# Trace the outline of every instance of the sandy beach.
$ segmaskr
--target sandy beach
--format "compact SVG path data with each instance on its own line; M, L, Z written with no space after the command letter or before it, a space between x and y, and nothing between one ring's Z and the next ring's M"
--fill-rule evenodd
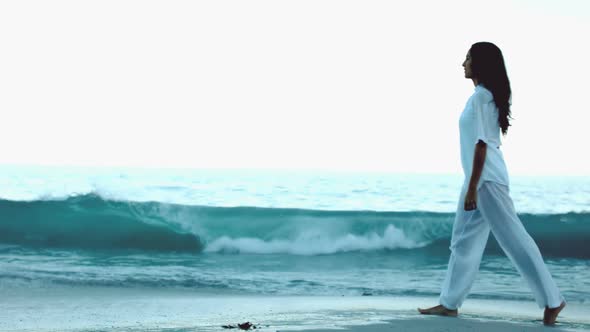
M387 331L537 331L544 328L553 331L584 331L590 328L587 305L570 303L559 319L560 323L554 328L542 327L541 312L533 302L477 300L468 300L458 318L423 316L416 313L416 307L436 304L436 298L360 296L258 296L195 292L178 290L120 289L111 287L63 288L57 287L32 289L27 291L2 289L3 297L0 303L0 330L13 332L36 331L42 332L69 331L226 331L221 325L232 325L249 321L256 325L259 331L287 331L302 330L312 332L337 330L368 332Z
M418 332L426 331L441 332L464 331L492 332L499 331L517 332L540 331L574 331L556 327L548 327L517 323L486 321L480 321L473 319L456 319L438 317L427 319L415 319L393 320L387 323L362 326L351 326L339 331L372 332L388 332L397 331ZM316 329L312 330L306 330L306 332L325 332L336 331L333 329Z

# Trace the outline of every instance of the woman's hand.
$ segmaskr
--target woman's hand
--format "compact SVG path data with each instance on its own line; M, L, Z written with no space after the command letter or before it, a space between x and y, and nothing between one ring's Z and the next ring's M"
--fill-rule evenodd
M477 208L477 190L474 188L472 188L467 191L464 202L464 207L465 211L469 211L474 210Z

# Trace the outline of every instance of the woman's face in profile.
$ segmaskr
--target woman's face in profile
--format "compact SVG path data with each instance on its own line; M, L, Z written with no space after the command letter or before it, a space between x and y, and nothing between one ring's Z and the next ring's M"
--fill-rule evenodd
M465 60L462 65L464 68L464 72L465 78L472 78L471 60L471 56L469 51L466 56Z

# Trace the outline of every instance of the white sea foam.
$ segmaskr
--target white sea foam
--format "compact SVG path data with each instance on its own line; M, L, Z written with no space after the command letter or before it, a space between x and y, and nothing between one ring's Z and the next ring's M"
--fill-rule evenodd
M348 234L341 236L330 238L325 234L321 235L307 234L302 234L292 240L275 239L267 241L257 238L250 238L246 237L234 238L223 236L206 245L205 252L221 252L240 253L263 254L286 254L307 255L330 254L342 252L388 249L396 249L403 248L408 249L422 247L429 243L420 243L406 236L402 230L398 229L392 225L389 225L381 236L375 232L364 235L360 235Z

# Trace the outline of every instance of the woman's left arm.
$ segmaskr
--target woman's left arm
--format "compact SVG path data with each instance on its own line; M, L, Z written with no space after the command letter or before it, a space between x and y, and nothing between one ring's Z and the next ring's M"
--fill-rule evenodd
M473 164L473 169L471 175L467 193L464 202L464 209L467 211L475 210L477 207L477 185L481 176L483 169L485 161L487 149L486 143L481 140L479 140L475 147L474 159Z

